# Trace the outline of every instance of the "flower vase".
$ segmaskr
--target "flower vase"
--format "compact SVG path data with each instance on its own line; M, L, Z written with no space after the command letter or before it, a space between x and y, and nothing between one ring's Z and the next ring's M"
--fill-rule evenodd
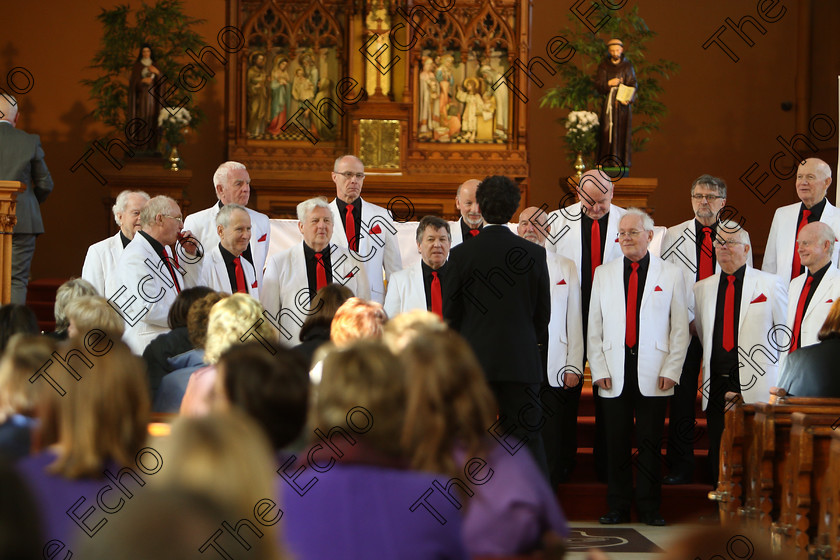
M585 168L585 164L584 164L582 156L582 152L578 151L576 155L576 158L574 163L574 167L576 171L576 176L579 182Z
M168 160L169 164L167 168L171 171L180 171L179 165L181 161L177 147L178 146L172 146L169 153Z

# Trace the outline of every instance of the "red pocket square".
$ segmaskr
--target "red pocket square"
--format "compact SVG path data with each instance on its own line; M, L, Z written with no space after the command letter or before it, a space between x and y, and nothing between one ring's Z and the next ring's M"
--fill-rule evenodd
M352 278L354 276L353 272L349 272L345 277L346 278Z
M378 224L376 225L370 229L370 233L373 234L381 234L381 229L379 225Z
M659 292L663 291L661 287L658 285L657 286L656 285L654 289L655 293L657 291L661 291Z
M563 279L561 279L558 283L557 281L557 285L565 285L567 284L565 280Z
M619 238L617 235L614 241L615 243L619 243Z
M255 279L255 281L251 286L251 287L256 289L258 287L258 283Z
M826 303L833 303L834 300L832 299L830 299L825 302Z
M267 234L263 234L258 240L258 242L265 242L267 237Z
M766 302L767 300L766 296L762 293L757 297L749 303L759 303Z

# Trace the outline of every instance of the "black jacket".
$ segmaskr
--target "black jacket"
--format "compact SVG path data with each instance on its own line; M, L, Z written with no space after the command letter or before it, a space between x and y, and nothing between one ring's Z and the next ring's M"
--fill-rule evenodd
M840 360L840 339L827 339L815 345L803 347L788 355L783 366L778 386L784 389L792 396L805 397L840 398L840 372L837 365Z

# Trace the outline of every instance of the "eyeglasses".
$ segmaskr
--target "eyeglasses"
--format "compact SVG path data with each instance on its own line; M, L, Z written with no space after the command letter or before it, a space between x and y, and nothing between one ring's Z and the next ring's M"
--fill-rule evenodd
M725 198L722 196L710 194L706 195L698 194L694 194L690 197L698 201L705 199L709 202L713 202L719 199Z
M180 217L173 216L162 214L161 215L166 218L170 218L175 220L182 224L183 224L183 219L184 218Z
M715 239L713 242L714 245L719 247L732 246L745 245L747 243L734 240Z
M618 235L619 238L635 238L645 232L643 231L635 230L631 230L629 231L623 232L619 232Z
M354 177L359 180L360 180L364 179L365 175L366 174L362 172L358 173L348 171L344 172L337 172L335 173L342 176L346 179L349 180L353 178Z

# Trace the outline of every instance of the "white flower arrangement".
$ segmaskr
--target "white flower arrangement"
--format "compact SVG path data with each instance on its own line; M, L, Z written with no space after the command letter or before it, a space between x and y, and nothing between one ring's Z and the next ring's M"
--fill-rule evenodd
M599 125L598 115L596 113L588 111L572 111L568 116L565 125L566 129L570 131L574 129L580 132L587 132Z
M565 122L565 127L567 131L565 139L568 146L572 154L580 153L584 154L588 154L594 151L597 146L597 133L599 125L598 114L588 111L571 111Z
M182 107L183 108L178 109L174 107L165 107L160 110L158 118L158 126L163 127L165 122L167 126L174 126L183 127L188 125L191 120L191 116L188 110Z

